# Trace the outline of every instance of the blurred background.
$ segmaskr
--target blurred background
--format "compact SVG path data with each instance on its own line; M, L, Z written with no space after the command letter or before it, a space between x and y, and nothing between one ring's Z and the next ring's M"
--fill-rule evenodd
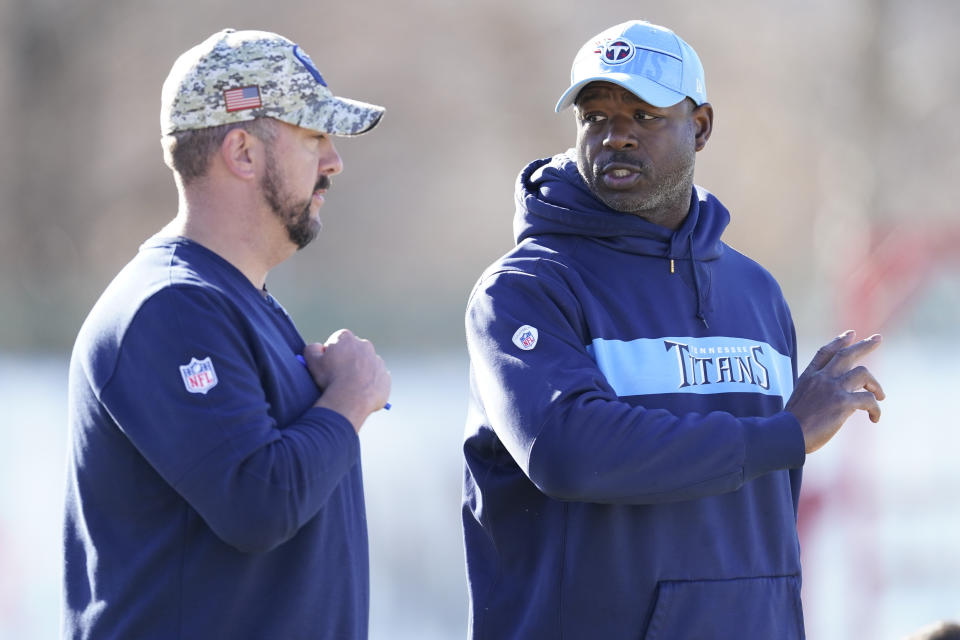
M470 3L441 0L261 3L217 0L0 0L0 115L5 126L0 157L0 407L0 638L54 638L59 617L60 517L64 473L66 364L75 334L99 293L142 242L176 213L176 191L159 146L159 89L175 57L223 26L276 30L305 47L336 94L385 105L388 114L373 135L338 142L345 166L321 210L325 230L313 245L271 273L268 285L309 340L321 340L342 326L374 341L394 373L393 411L374 415L362 431L372 563L371 639L455 639L465 634L466 596L459 522L462 435L468 382L461 315L472 284L484 267L512 246L513 186L517 173L528 161L563 151L575 140L572 115L553 113L576 50L597 32L626 19L642 18L671 27L696 48L706 69L708 95L716 114L714 135L698 159L697 182L717 194L733 213L725 241L764 264L781 283L794 312L804 365L820 345L844 328L884 333L886 343L870 363L889 395L879 426L856 418L826 448L808 458L800 517L807 633L814 639L896 638L933 620L960 617L960 434L953 404L958 384L956 330L960 309L959 128L954 114L960 95L960 4L954 0L727 0L716 2L497 0Z

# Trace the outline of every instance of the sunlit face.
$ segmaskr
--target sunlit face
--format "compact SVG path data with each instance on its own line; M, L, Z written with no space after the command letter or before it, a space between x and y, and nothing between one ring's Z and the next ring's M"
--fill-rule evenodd
M578 169L589 187L596 197L614 210L638 215L652 222L673 228L685 217L692 189L696 151L703 146L697 141L698 124L692 116L696 108L692 101L684 100L670 107L661 108L650 105L620 86L605 81L588 84L579 94L576 104L577 132L576 148Z
M261 187L265 201L284 226L291 242L300 250L316 237L322 227L318 213L324 201L323 195L331 185L330 176L342 172L342 163L330 137L313 131L282 123L275 142L266 145L266 166L261 181Z

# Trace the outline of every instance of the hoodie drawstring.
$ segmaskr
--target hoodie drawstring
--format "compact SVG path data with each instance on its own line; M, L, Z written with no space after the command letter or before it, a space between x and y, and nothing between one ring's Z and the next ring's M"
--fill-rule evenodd
M693 234L688 236L689 244L689 251L693 273L697 299L697 310L696 317L702 321L706 329L710 329L705 316L703 308L704 304L704 295L701 286L700 280L696 266L696 260L694 252L694 247ZM671 261L671 269L672 267L672 259Z
M696 317L703 323L705 328L709 329L709 325L706 319L704 309L704 293L702 289L699 274L696 267L696 258L694 250L694 245L693 234L687 236L689 249L689 254L693 272L694 287L697 299L697 306ZM675 233L671 239L669 253L670 271L671 275L676 273L674 256L676 255L675 245L677 242L677 237Z

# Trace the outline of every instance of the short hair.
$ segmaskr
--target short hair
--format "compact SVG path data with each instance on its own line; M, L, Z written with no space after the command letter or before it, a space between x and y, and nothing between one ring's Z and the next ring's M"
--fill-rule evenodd
M276 121L268 117L261 117L252 120L204 128L180 131L163 136L161 142L164 152L164 161L179 177L180 181L185 185L207 174L210 158L221 145L229 132L235 129L242 129L261 139L269 146L276 138Z

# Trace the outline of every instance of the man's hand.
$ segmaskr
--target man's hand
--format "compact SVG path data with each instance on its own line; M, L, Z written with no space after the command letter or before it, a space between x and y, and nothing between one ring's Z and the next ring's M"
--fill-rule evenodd
M881 412L878 401L884 399L885 395L880 385L867 368L856 364L878 347L882 337L877 334L855 343L856 336L854 331L847 331L819 349L800 378L784 410L792 412L800 423L804 436L807 454L816 451L830 440L854 411L861 409L867 411L872 422L879 422Z
M371 342L357 337L348 330L341 329L330 336L324 344L315 343L307 345L303 354L308 368L316 383L323 391L315 406L329 408L345 416L353 425L357 433L370 414L384 407L388 399L391 386L391 378L384 362L376 353Z

